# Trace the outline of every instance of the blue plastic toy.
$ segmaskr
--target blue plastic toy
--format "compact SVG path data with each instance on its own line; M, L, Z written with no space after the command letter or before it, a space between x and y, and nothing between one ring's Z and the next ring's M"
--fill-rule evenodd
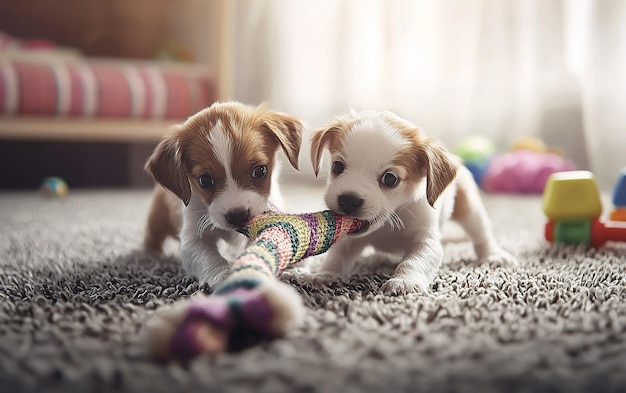
M626 166L621 171L618 179L615 186L613 194L613 198L612 202L614 206L614 209L611 213L610 219L614 221L626 221Z

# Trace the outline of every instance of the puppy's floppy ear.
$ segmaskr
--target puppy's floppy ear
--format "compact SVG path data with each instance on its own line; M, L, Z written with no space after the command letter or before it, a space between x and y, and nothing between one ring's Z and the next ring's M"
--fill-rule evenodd
M354 109L351 109L349 113L337 116L331 124L323 128L318 129L314 131L311 137L311 152L310 157L316 178L318 176L324 147L332 151L339 148L341 140L339 138L340 134L349 130L352 126L359 115Z
M303 126L300 120L294 117L285 114L273 112L267 115L264 124L277 138L281 146L291 165L294 169L298 170L298 159L301 145L302 135L302 130Z
M427 183L426 190L427 200L432 207L435 202L448 185L454 180L457 172L459 163L440 143L433 139L428 138L423 146L427 163L426 168Z
M311 151L310 156L315 176L318 177L323 152L324 148L328 148L338 135L340 128L336 124L325 128L321 128L314 131L311 137Z
M145 164L145 168L158 183L175 194L183 201L185 205L188 205L191 197L191 190L189 182L183 166L178 139L175 135L167 137L161 141Z

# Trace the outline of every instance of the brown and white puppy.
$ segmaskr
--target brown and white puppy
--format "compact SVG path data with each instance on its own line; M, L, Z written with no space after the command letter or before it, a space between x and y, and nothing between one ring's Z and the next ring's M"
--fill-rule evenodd
M419 291L426 292L436 275L442 261L443 253L441 234L441 223L450 217L459 223L471 238L478 258L483 261L502 264L517 264L516 259L497 244L477 187L469 171L459 164L459 160L434 139L426 136L414 125L390 112L365 111L337 117L330 125L314 132L312 137L311 160L317 177L323 150L328 148L332 160L331 171L324 200L331 210L365 220L369 223L369 227L360 233L343 239L331 248L317 273L318 279L324 280L332 277L348 278L355 270L358 257L365 247L371 245L377 250L398 255L400 261L392 278L383 285L382 290L389 293L400 294Z
M215 104L190 117L187 121L174 127L173 133L162 140L146 163L146 169L160 186L156 188L148 218L144 244L147 249L157 253L161 252L165 239L169 236L180 238L182 264L187 274L198 277L199 281L214 286L221 281L228 272L230 264L218 248L218 244L225 240L229 246L238 243L240 247L246 244L245 237L234 231L250 218L268 209L268 201L280 208L283 204L278 185L278 165L276 155L281 148L293 167L298 169L298 157L301 144L302 125L299 120L291 116L269 110L263 106L253 107L234 102Z

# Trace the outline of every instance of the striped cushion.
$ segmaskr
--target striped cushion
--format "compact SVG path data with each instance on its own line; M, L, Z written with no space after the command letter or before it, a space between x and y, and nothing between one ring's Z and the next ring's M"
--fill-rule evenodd
M209 105L217 98L214 85L206 70L196 65L174 65L162 62L137 62L106 60L85 60L78 57L41 57L0 59L0 114L9 115L23 114L36 115L54 115L72 117L141 118L152 119L183 119Z

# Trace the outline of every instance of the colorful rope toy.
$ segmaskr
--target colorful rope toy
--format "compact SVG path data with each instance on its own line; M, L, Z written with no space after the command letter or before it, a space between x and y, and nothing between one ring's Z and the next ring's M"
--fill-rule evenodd
M287 214L268 212L254 218L240 231L253 241L232 265L230 274L211 295L196 297L178 303L170 308L158 311L147 325L148 338L154 354L161 359L189 360L203 353L216 354L221 352L242 349L262 340L281 337L302 318L303 308L299 295L292 287L276 279L277 274L286 267L307 257L324 253L337 241L344 236L357 231L365 224L361 221L328 211L315 213Z

